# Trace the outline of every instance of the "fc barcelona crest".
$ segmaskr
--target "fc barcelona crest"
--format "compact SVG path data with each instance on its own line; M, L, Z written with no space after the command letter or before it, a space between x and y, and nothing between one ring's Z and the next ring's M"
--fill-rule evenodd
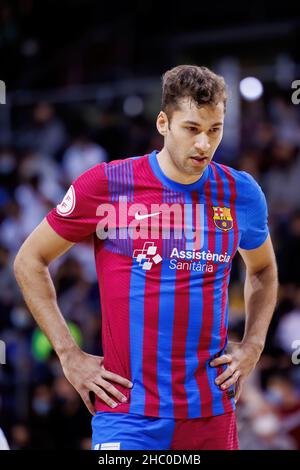
M232 219L230 208L224 207L217 207L213 206L213 210L214 212L213 217L214 223L217 228L222 230L224 231L228 231L232 229L233 227L233 217Z

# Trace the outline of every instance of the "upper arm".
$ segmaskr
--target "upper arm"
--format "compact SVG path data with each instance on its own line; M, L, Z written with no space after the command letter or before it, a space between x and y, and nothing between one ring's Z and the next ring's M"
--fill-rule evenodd
M75 244L63 238L53 230L45 218L28 237L23 244L20 249L16 259L16 263L18 259L24 261L24 259L37 259L48 265L53 260L60 256L70 249Z
M107 197L107 186L103 164L98 164L86 171L77 178L70 187L61 203L50 211L44 219L25 241L20 250L15 261L15 265L21 266L25 260L38 260L48 264L71 248L73 244L81 241L85 239L96 231L97 223L97 208L99 204L106 201ZM22 264L18 262L22 260Z
M248 250L240 248L238 250L242 257L245 263L247 269L249 273L253 273L258 272L268 267L274 267L276 270L276 265L275 256L271 239L269 234L267 238L262 245L257 248Z
M267 239L269 234L268 223L268 210L265 196L262 190L256 181L249 175L244 172L242 172L247 178L247 184L244 188L245 198L245 224L244 224L239 245L242 250L249 250L254 251L254 249L261 247Z

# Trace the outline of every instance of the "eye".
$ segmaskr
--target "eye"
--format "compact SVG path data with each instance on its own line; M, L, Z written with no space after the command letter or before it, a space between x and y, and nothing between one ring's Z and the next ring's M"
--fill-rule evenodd
M187 129L192 132L198 131L197 130L197 128L193 126L189 126Z
M219 127L215 128L213 128L212 127L211 132L215 133L219 132L221 128Z

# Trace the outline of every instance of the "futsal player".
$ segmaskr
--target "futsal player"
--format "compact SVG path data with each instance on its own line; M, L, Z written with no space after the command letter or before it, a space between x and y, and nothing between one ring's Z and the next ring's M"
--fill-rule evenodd
M49 213L23 244L14 263L15 274L27 304L38 324L50 340L60 360L65 376L75 388L92 414L93 449L164 449L238 449L235 409L243 383L259 360L275 305L277 288L276 264L268 228L266 200L260 187L250 175L213 161L213 156L222 139L227 97L224 79L205 67L182 65L167 71L163 76L162 105L156 121L158 131L164 138L163 148L138 157L121 158L110 163L102 163L91 168L74 181L63 201ZM95 257L101 300L103 357L92 356L79 349L70 333L57 303L55 289L47 268L51 262L91 235L94 239ZM245 329L243 339L238 343L228 342L228 287L232 261L237 252L241 254L246 266L245 291ZM90 391L95 397L95 405L91 400Z

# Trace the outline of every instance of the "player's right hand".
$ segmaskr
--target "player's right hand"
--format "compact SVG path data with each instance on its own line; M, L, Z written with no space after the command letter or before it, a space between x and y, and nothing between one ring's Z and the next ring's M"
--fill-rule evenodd
M60 356L60 360L64 374L67 379L73 386L77 390L86 406L92 415L96 413L89 394L91 391L109 406L113 408L119 404L110 396L116 397L114 398L122 403L126 403L127 398L116 388L109 382L114 382L128 388L132 388L133 384L127 379L105 369L103 364L104 358L100 356L96 356L86 353L79 349L74 350Z

